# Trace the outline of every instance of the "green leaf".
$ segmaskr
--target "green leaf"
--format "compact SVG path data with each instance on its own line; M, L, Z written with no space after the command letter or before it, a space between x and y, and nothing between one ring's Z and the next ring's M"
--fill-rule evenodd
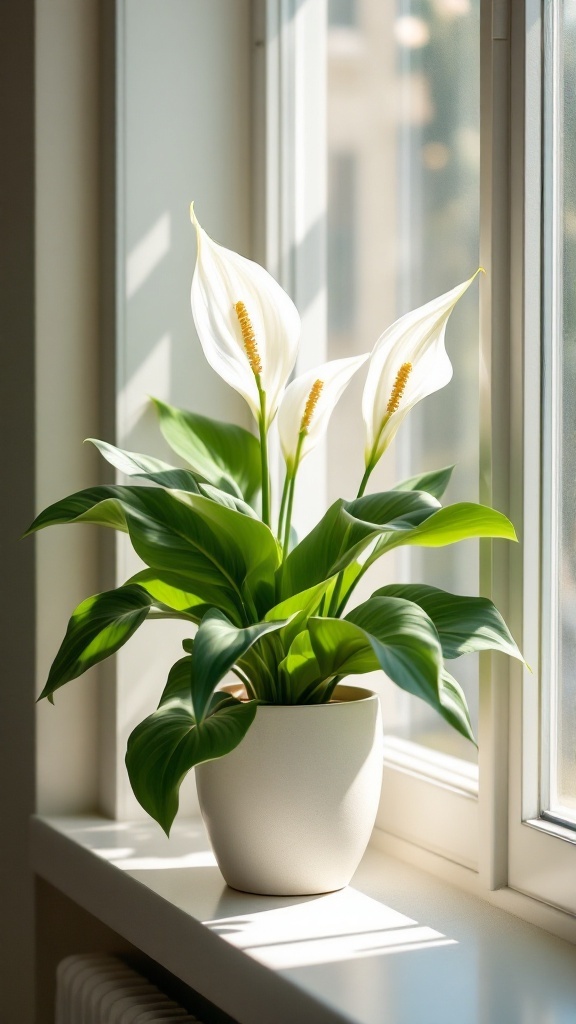
M399 602L406 606L400 615L403 643L408 643L403 652L398 645L393 653L397 658L400 653L400 665L393 667L393 672L380 660L381 666L390 678L402 688L423 699L439 713L441 717L465 737L475 742L465 697L459 685L443 666L441 655L436 646L438 642L435 627L424 611L417 605L399 598L384 598L376 597L369 600L349 614L346 619L355 621L381 639L385 633L393 628L393 616L385 610L386 622L381 623L382 609L378 604L381 600ZM429 659L439 666L440 671L436 686L431 686L432 674L426 664ZM413 660L414 650L409 648L414 641L420 648L417 660ZM417 665L419 669L418 677L404 674L406 668L413 670ZM410 650L407 665L405 659Z
M431 494L438 499L442 497L450 481L455 466L448 466L439 470L417 475L403 481L395 485L395 490L412 490L425 491Z
M237 746L254 720L257 708L256 701L242 703L230 698L200 723L195 722L190 696L174 697L165 702L133 731L128 741L126 760L127 769L134 794L145 811L157 821L168 835L178 809L180 785L191 768L195 765L227 754ZM176 679L184 679L184 669L178 669Z
M349 502L339 500L332 505L318 524L294 549L287 558L281 571L281 598L285 599L300 591L306 590L333 575L353 562L373 539L389 532L405 534L432 515L439 507L438 501L429 493L412 491L391 491L366 496Z
M126 475L133 476L169 489L202 494L221 504L257 519L257 514L249 504L236 496L221 490L213 485L199 482L190 470L171 466L161 460L149 456L120 449L106 442L91 438L87 440L97 447L106 460Z
M25 536L51 525L58 525L73 522L89 522L127 532L127 526L125 516L119 502L133 489L113 485L90 488L77 492L49 506L38 515L24 535Z
M159 416L161 432L170 446L205 481L250 503L259 491L261 486L260 448L257 438L242 427L218 421L173 407L157 399L153 399Z
M158 707L159 708L172 701L177 700L185 702L191 700L192 659L190 655L187 655L174 664L170 670L167 681L159 702ZM187 641L191 643L193 647L193 641Z
M170 490L174 490L186 493L201 493L200 486L194 475L190 470L179 468L173 468L163 471L134 474L140 478Z
M386 542L386 550L406 544L430 547L446 546L466 539L482 537L500 538L515 541L517 537L512 523L501 513L488 507L473 503L457 503L440 509L432 514L423 522L407 533L395 535Z
M294 637L287 655L280 663L278 667L278 672L281 679L283 692L288 695L292 703L320 702L321 695L318 691L325 678L316 657L308 630L303 630Z
M189 495L187 499L192 509L201 517L207 528L211 529L214 536L230 551L240 555L243 575L241 590L246 605L256 613L254 619L260 619L275 602L275 574L281 560L281 549L276 539L268 527L259 519L255 519L218 504L202 496Z
M285 624L285 619L274 622L263 622L244 628L237 628L219 610L211 610L203 619L194 640L192 669L193 673L192 696L193 708L196 720L200 722L205 716L210 699L218 683L239 659L264 635L279 629Z
M477 746L473 731L468 707L465 696L459 684L447 671L443 668L440 684L440 698L441 708L440 715L462 735Z
M321 606L324 595L332 590L335 582L334 578L330 578L302 592L297 593L276 605L265 614L265 621L274 621L280 619L290 620L280 631L278 635L285 648L289 648L295 638L304 628L309 617L317 613Z
M208 604L195 594L192 589L193 584L189 577L173 572L163 572L151 569L145 569L136 574L127 581L128 584L136 584L143 588L151 597L155 606L174 613L175 617L187 617L198 624L212 605ZM231 601L229 610L232 615L237 614L236 606Z
M125 475L140 477L169 488L188 489L198 492L198 485L192 473L188 470L174 467L163 461L150 456L121 449L107 442L92 438L86 440L93 444L108 462Z
M218 504L202 495L188 494L181 501L178 493L149 487L109 486L89 489L75 494L49 507L33 523L29 532L57 523L92 522L128 531L135 551L149 567L162 572L175 572L190 579L190 590L208 605L234 611L232 617L240 621L257 621L275 601L275 571L280 561L279 545L269 529L260 521Z
M403 598L419 605L432 620L439 636L445 658L453 659L467 653L483 650L496 650L521 660L522 656L504 620L492 602L485 598L454 595L434 587L421 584L394 584L378 589L372 597L385 596Z
M129 585L90 597L82 602L75 610L69 622L64 639L51 667L47 682L39 698L49 697L54 691L69 681L81 675L88 669L116 652L132 635L147 617L152 601L151 596L138 586Z
M198 485L200 493L216 502L250 517L259 520L260 518L251 505L236 496L221 490L213 485L201 483Z
M343 619L310 619L309 628L313 649L324 676L368 672L380 668L403 689L425 700L435 708L439 708L439 683L442 661L440 644L433 624L423 610L411 602L396 598L377 597L369 600L352 611Z

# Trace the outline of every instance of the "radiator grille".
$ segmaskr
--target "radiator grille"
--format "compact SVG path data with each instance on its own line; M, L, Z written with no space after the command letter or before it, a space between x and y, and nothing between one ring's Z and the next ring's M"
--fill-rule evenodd
M55 1024L189 1024L202 1021L175 1002L141 974L113 955L88 954L70 956L60 962L57 969L56 1002Z

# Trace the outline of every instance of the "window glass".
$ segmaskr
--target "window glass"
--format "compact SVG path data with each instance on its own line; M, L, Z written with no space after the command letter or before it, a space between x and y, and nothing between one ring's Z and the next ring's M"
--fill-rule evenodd
M350 27L356 25L357 7L357 0L329 0L328 5L328 18L330 26L338 26L338 25Z
M576 1L566 0L552 10L545 56L545 137L544 160L545 201L545 265L544 288L545 327L544 384L545 388L544 503L544 596L543 679L550 706L544 750L549 749L549 783L544 801L552 815L576 825L576 388L576 293L574 286L576 271L576 128L573 114L576 95Z
M328 277L329 357L335 358L369 350L385 328L403 313L444 292L472 274L479 264L479 0L358 0L353 4L331 3L328 30L328 146L329 150ZM448 325L447 346L455 370L451 385L422 402L409 416L370 482L374 489L387 489L404 476L456 463L447 501L478 500L478 288L473 288L458 305ZM381 584L398 579L421 581L461 594L478 593L478 549L474 541L446 549L392 553L367 574L362 600ZM363 470L363 426L360 411L362 384L361 378L349 388L335 414L329 443L330 499L355 496ZM451 732L425 704L389 686L383 694L388 732L473 760L475 748ZM453 672L465 689L476 728L477 713L477 665L471 656L454 663Z

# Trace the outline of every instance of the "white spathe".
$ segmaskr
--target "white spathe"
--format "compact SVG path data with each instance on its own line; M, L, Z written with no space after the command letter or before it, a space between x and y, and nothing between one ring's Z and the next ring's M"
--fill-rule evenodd
M279 402L296 361L301 328L300 316L292 300L268 272L254 262L214 242L200 226L191 205L191 218L197 237L197 257L191 291L191 307L196 328L206 359L215 371L247 401L256 420L260 420L260 399L255 375L245 350L243 336L235 306L239 301L244 304L251 323L262 367L259 384L266 395L266 428L276 415Z
M288 385L281 402L278 415L278 430L283 454L287 464L294 464L298 447L302 422L311 392L317 382L321 382L321 388L302 442L299 456L300 460L315 447L326 433L331 415L339 399L350 381L359 368L366 362L370 354L366 353L361 356L331 360L297 377Z
M452 366L445 348L445 330L451 312L477 275L479 270L471 278L437 298L400 318L385 331L376 342L371 356L363 398L362 409L366 430L365 464L375 464L393 439L405 416L419 401L448 384L452 376ZM396 411L389 412L388 407L399 372L405 364L412 364Z
M383 761L383 736L378 695L359 687L340 685L334 693L335 703L315 705L259 705L254 722L239 745L228 755L196 766L195 773L200 806L218 864L227 884L239 890L272 895L303 895L337 890L348 884L363 855L371 835L380 796Z

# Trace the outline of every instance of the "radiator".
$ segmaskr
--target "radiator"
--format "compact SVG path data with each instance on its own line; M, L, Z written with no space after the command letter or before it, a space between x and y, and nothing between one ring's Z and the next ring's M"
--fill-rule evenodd
M57 969L55 1023L60 1024L187 1024L198 1022L198 1018L176 1003L142 975L113 955L88 954L70 956L60 962Z

